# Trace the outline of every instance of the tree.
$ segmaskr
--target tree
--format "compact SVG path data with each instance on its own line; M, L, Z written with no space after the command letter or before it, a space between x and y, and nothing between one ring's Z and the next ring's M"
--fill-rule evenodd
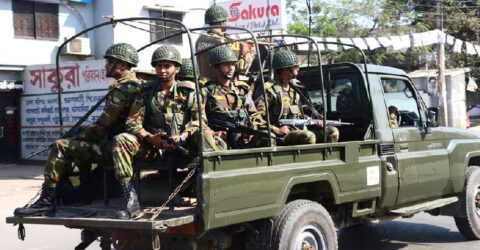
M346 1L314 0L312 4L312 36L327 37L363 37L400 35L436 29L436 0L366 0ZM447 33L465 41L478 41L480 36L480 6L476 0L455 1L451 0L442 0L444 5L444 28ZM410 70L426 67L435 68L437 64L433 53L437 46L428 46L421 48L415 48L401 52L388 50L381 48L371 51L367 51L367 56L370 63L374 63L395 66ZM288 15L292 17L292 21L288 25L288 33L308 35L308 12L305 4L300 1L287 0L287 7ZM477 68L480 64L479 57L453 53L447 48L447 68L468 66L473 68L474 74L478 78ZM358 53L349 51L335 55L332 61L351 60L358 62Z

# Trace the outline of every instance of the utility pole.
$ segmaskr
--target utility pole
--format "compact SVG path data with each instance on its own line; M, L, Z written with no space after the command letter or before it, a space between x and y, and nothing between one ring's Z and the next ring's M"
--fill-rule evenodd
M441 117L441 122L442 126L448 126L447 98L445 79L445 43L439 43L438 46L437 64L438 66L438 91L440 99L439 106ZM443 5L442 0L436 0L437 18L437 29L443 32Z

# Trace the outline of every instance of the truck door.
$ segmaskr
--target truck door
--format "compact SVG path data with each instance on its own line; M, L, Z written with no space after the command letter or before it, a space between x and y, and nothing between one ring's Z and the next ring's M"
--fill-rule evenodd
M399 191L396 204L403 204L418 200L441 196L447 184L449 173L448 155L446 145L443 140L443 134L441 129L437 127L431 127L428 132L426 128L427 120L426 109L418 94L412 86L411 82L408 78L398 77L381 78L384 91L385 102L389 111L390 125L394 137L395 147L395 152L399 177Z

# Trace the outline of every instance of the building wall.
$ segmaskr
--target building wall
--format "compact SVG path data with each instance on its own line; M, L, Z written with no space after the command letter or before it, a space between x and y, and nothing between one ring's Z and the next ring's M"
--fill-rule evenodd
M0 46L0 65L24 65L47 64L54 63L58 46L63 42L65 37L69 37L84 29L79 19L67 8L59 3L59 37L57 41L42 40L19 38L15 38L14 31L12 4L12 0L0 0L0 32L2 35L2 46ZM86 4L69 2L68 4L76 9L82 16L87 27L93 25L92 10L92 4ZM68 56L61 56L61 61L79 60L84 58ZM94 49L94 44L91 42L92 52ZM94 38L94 34L90 34L90 38Z
M465 74L460 74L446 75L447 108L448 124L441 126L446 126L460 128L467 128L466 115L466 90ZM428 107L439 107L440 97L437 91L437 84L433 87L429 87L429 79L434 78L436 79L436 76L423 76L419 77L410 77Z
M131 1L125 5L123 0L113 0L114 5L113 13L116 18L123 18L135 16L149 17L149 8L154 7L158 10L161 10L161 6L155 6L155 3L168 6L167 10L175 10L185 12L183 23L189 28L203 27L204 13L209 6L209 0L183 1L159 1L143 0ZM139 48L149 43L150 43L150 34L146 32L123 25L117 25L114 32L114 42L130 42L134 47ZM139 68L144 69L152 69L150 62L152 53L159 45L153 45L139 53L140 61ZM183 57L190 57L190 50L187 36L183 35L183 46L176 46ZM140 27L148 29L148 25L144 25L136 23L131 23ZM192 41L195 42L198 35L193 37Z

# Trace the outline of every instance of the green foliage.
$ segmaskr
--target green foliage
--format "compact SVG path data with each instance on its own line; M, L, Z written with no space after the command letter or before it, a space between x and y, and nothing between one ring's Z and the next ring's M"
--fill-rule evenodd
M312 19L311 36L324 37L375 37L410 34L416 32L428 31L436 28L436 0L341 0L337 1L325 0L312 0ZM475 0L464 0L460 1L444 0L444 16L443 26L446 33L465 41L480 41L480 3ZM365 52L369 63L381 64L395 66L409 70L413 70L423 67L436 68L435 46L431 47L415 48L399 52L382 48ZM287 12L292 21L288 25L287 33L309 35L308 24L309 15L304 1L287 0ZM447 68L468 66L472 68L475 76L480 79L480 70L475 66L480 66L480 61L477 56L466 56L465 53L459 54L452 52L447 45L446 55L447 59ZM328 62L352 61L361 62L360 54L352 50L346 50L338 53L331 51L323 52L324 56L329 58Z

